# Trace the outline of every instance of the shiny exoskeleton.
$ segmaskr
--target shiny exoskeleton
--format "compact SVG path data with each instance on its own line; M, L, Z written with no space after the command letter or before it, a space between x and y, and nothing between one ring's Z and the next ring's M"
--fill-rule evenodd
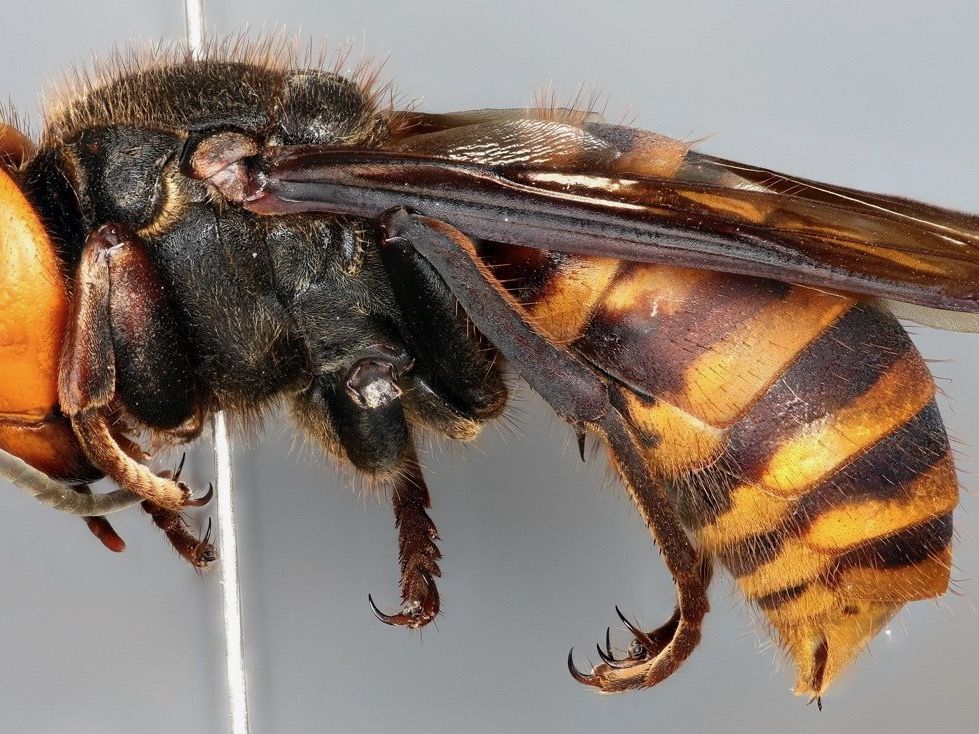
M216 409L246 417L285 400L299 428L392 493L398 530L404 608L383 621L419 628L438 614L439 549L412 435L422 428L467 441L507 405L503 358L583 437L598 434L662 551L680 594L676 613L660 629L635 634L625 659L599 649L605 662L577 679L608 692L650 686L671 675L698 643L713 559L719 559L772 625L799 669L798 692L817 697L904 602L940 595L948 584L956 475L928 370L897 320L880 302L760 276L791 267L759 256L757 268L731 272L622 258L622 221L593 216L619 248L611 258L587 253L596 236L583 226L554 235L565 210L547 211L526 226L538 239L496 237L511 220L462 209L458 225L437 205L459 193L444 181L470 174L476 203L498 204L489 172L511 165L524 185L570 195L605 186L616 212L650 204L632 180L677 182L691 189L656 198L657 216L694 232L713 227L731 241L782 231L806 244L863 226L858 216L827 223L768 184L763 172L700 156L678 141L609 125L574 111L485 111L441 116L387 112L365 86L331 73L247 61L183 60L148 65L83 89L51 115L38 149L0 141L2 200L20 228L0 229L0 281L14 304L0 318L0 447L81 494L103 474L136 496L181 553L199 567L213 560L213 550L188 532L179 511L197 503L176 473L152 474L130 435L135 428L171 443L192 440ZM392 152L398 165L421 163L409 187L392 186L393 206L370 217L325 189L329 148ZM114 550L123 545L104 519L91 517L89 527ZM293 146L319 146L309 159L268 153ZM902 295L898 272L879 292ZM819 285L819 277L801 268L798 281ZM368 176L383 169L368 155L363 164ZM311 187L312 194L289 194L292 182Z
M704 554L720 559L736 579L744 595L762 610L799 667L798 692L816 696L905 602L940 595L947 586L951 561L952 515L958 496L955 468L927 366L894 316L850 298L768 280L602 259L522 253L519 271L509 266L517 259L507 248L487 247L486 252L534 319L551 335L609 378L615 397L652 475L667 485L674 507Z
M35 464L51 476L70 481L90 479L102 471L158 508L176 512L188 502L186 489L168 476L156 476L134 460L122 437L126 420L180 442L197 436L209 412L256 413L273 400L286 399L297 424L325 447L377 481L391 486L403 535L412 540L401 545L408 624L423 624L438 611L433 577L439 575L434 527L426 514L428 495L417 462L408 422L465 440L504 408L507 393L491 350L471 337L447 290L429 272L404 269L389 278L377 247L378 230L367 223L329 215L262 217L223 204L207 185L181 173L190 159L229 133L282 144L370 144L383 138L385 125L368 97L354 84L327 72L277 70L256 65L207 62L148 70L91 92L50 124L40 148L15 174L57 245L56 252L73 298L60 372L58 413L44 418L61 432L69 419L80 447L59 453L60 464ZM419 303L408 330L397 295ZM205 547L194 544L184 550L195 561ZM84 475L75 467L88 461L93 467Z

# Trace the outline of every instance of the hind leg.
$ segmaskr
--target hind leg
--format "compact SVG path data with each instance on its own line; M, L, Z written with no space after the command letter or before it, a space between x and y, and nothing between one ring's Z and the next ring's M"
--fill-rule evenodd
M621 661L611 659L588 675L580 674L571 663L571 671L579 681L607 691L618 691L655 685L676 670L698 644L702 620L708 609L706 590L710 575L709 567L695 551L681 525L662 486L652 478L622 415L611 402L606 384L595 372L564 348L555 344L534 327L511 295L496 282L476 254L474 243L462 233L440 221L397 209L385 218L387 257L413 257L416 252L434 268L477 327L499 349L517 371L579 434L586 428L602 435L608 444L614 462L662 552L662 556L675 581L678 594L678 610L667 624L649 634L632 627L637 638L628 659Z
M569 669L576 680L607 692L613 692L650 687L666 679L688 658L700 641L702 620L709 608L706 592L712 576L711 559L698 554L691 545L662 487L651 475L637 444L621 415L616 410L616 417L604 419L599 429L606 439L612 459L637 508L659 545L663 557L677 587L678 603L673 615L664 625L650 632L643 631L630 622L616 609L617 613L634 637L624 658L616 660L611 651L606 632L606 650L598 649L603 662L586 675L578 672L569 653Z

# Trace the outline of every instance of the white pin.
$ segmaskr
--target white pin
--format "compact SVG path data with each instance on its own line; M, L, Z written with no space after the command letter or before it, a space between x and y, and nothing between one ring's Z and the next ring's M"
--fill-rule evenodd
M230 727L231 734L246 734L249 730L246 679L243 642L237 538L237 528L234 506L231 444L223 411L213 416L212 425L218 532L218 548L221 577ZM203 0L185 0L187 41L192 57L199 60L204 54L204 15Z

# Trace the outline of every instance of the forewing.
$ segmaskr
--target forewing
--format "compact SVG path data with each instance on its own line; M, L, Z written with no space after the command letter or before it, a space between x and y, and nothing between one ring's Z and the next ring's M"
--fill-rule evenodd
M269 178L263 198L249 204L258 212L324 210L374 217L393 207L406 206L450 223L472 237L551 250L752 275L953 311L979 313L979 218L907 200L818 183L698 154L682 141L585 118L575 120L564 110L520 115L510 111L486 111L448 116L419 116L419 122L404 127L385 150L305 148L275 150L265 162Z
M812 261L840 274L853 273L846 282L865 277L871 290L876 282L897 284L910 302L961 308L968 311L979 311L979 217L896 197L834 186L690 152L669 186L654 182L638 187L634 200L651 209L662 207L673 215L699 218L703 227L729 231L732 226L798 254L803 261Z

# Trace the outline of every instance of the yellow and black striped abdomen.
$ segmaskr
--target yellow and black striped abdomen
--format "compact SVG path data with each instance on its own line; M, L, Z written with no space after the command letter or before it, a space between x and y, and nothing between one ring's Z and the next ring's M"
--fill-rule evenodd
M761 608L799 669L798 692L817 696L906 601L935 597L948 587L952 512L957 503L957 479L944 427L935 403L933 378L902 327L891 314L842 296L767 280L667 267L552 255L535 255L509 248L488 255L504 282L514 289L541 327L611 379L635 435L646 448L650 471L670 486L677 510L701 548L723 561L748 599Z

